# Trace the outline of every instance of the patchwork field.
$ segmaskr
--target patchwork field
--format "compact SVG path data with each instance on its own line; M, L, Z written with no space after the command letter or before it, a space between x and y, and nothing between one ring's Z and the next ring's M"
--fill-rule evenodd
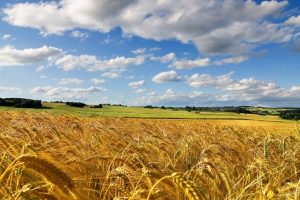
M300 199L299 171L300 167L300 138L298 129L299 123L273 119L269 121L263 120L213 120L205 119L199 120L187 119L146 119L83 117L74 115L55 115L45 112L38 113L9 111L0 111L0 199L81 199L85 200L100 199L209 199Z
M65 103L53 103L43 102L43 108L39 109L33 108L22 108L6 107L0 106L0 111L22 111L34 113L39 113L43 112L50 113L56 115L72 115L88 117L115 117L132 118L173 119L232 119L247 120L264 121L289 122L281 119L277 116L269 115L243 114L239 114L231 112L197 112L193 111L189 112L184 110L177 110L154 108L152 109L140 107L131 107L109 106L105 106L100 109L87 107L81 108L66 106ZM277 113L279 109L268 109L273 113ZM255 108L251 108L252 110Z

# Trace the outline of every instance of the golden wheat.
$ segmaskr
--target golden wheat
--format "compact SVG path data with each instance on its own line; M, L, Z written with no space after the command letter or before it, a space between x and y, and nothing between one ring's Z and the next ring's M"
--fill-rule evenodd
M185 199L225 199L229 200L240 199L299 199L300 157L300 137L293 123L281 122L269 122L216 120L172 120L93 118L69 116L55 116L47 113L31 114L24 112L1 112L0 117L0 199L80 199L84 200L103 199L127 199L131 200L152 199L178 200Z
M75 188L73 181L69 176L60 169L53 164L44 159L39 158L35 156L25 155L23 155L16 160L25 164L24 165L28 168L33 170L38 173L44 177L50 182L54 184L64 191L69 190L71 190Z
M195 184L194 182L187 179L181 174L179 173L173 173L171 176L173 181L183 190L185 194L188 198L190 200L197 200L204 199L205 196L203 191L201 191L200 187Z

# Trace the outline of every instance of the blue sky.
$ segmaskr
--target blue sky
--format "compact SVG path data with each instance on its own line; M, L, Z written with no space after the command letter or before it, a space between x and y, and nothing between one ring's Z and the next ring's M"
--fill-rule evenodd
M178 0L175 5L173 0L125 0L121 1L99 0L85 0L28 1L18 0L14 1L2 0L0 4L1 11L0 30L0 97L22 97L46 100L81 101L92 104L103 103L119 103L131 105L160 105L183 106L187 105L204 106L245 105L274 106L300 106L300 1L271 1L213 0L209 1L195 0Z

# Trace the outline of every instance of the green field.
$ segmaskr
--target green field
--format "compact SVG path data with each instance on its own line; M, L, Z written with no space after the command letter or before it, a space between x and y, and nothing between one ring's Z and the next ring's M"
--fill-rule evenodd
M264 116L260 115L250 114L240 114L229 112L190 112L183 110L179 110L177 111L168 109L166 110L158 108L148 109L150 108L136 107L105 106L102 108L88 108L90 107L80 108L72 107L68 106L63 103L50 103L44 102L43 104L44 108L40 109L4 107L0 107L0 111L16 111L39 112L46 112L57 115L75 115L89 117L114 117L137 118L151 118L174 119L234 119L245 120L268 121L287 121L281 119L277 116L269 115Z
M278 112L284 111L289 109L283 108L272 108L256 107L249 107L249 109L248 107L249 111L261 111L270 113L272 115L277 115L280 113Z

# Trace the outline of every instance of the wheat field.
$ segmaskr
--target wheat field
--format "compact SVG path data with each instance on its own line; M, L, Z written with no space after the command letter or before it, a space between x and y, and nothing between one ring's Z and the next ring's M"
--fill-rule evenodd
M33 199L80 199L84 200L103 199L127 200L152 199L168 199L172 200L189 199L300 199L300 136L295 123L263 122L229 120L225 121L217 120L177 120L106 118L91 118L66 115L59 116L46 113L6 112L0 112L0 199L10 200Z

